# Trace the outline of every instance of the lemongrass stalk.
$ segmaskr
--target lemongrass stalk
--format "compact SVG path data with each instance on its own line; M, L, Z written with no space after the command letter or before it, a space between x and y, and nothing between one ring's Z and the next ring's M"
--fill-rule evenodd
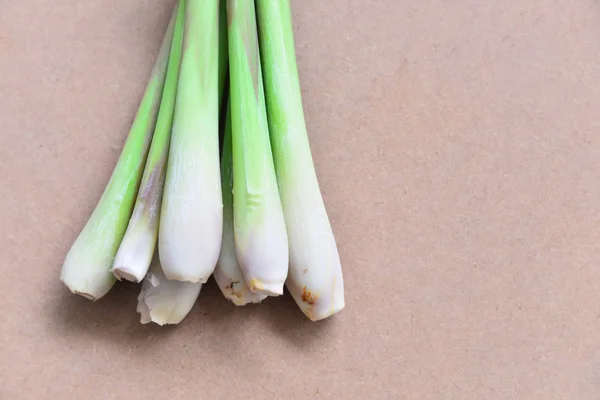
M258 303L268 296L253 293L248 289L237 260L233 229L233 174L230 114L229 101L227 101L221 163L221 173L223 204L223 229L221 249L218 261L213 275L217 284L225 297L237 306L241 306L251 303ZM227 98L223 89L228 70L228 46L226 0L221 0L220 7L219 50L219 81L220 87L219 91L222 95L219 104Z
M219 28L219 0L188 0L187 4L183 51L168 163L159 228L159 254L165 275L173 280L205 283L213 272L219 255L222 232L222 203L219 154L219 111L218 74Z
M184 282L168 280L163 271L160 264L159 258L156 254L152 261L150 269L143 281L141 290L138 299L137 312L140 313L140 323L145 324L152 322L159 325L174 324L179 324L189 313L193 307L200 293L202 287L201 283Z
M221 250L218 262L213 275L221 291L225 297L237 306L241 306L251 303L258 303L265 299L267 295L254 293L249 289L245 281L243 273L238 263L235 245L234 232L233 199L233 168L230 105L228 100L226 112L223 143L223 148L221 162L221 171L223 203L223 230Z
M290 244L290 268L286 286L303 313L313 321L324 319L342 310L345 306L342 268L335 239L322 197L313 161L305 122L294 44L291 10L289 0L256 0L261 53L263 66L269 126L277 175Z
M112 287L116 280L110 270L115 256L127 228L141 179L150 144L152 139L163 89L175 22L176 14L174 10L136 115L122 151L102 195L90 217L71 247L65 259L61 270L60 279L73 293L95 301L103 297Z
M247 285L255 293L277 296L283 294L283 289L288 272L288 244L285 223L277 183L270 143L262 78L254 2L245 0L227 0L230 73L230 96L233 163L234 213L234 231L237 256Z
M228 46L227 27L227 23L226 0L220 0L219 7L219 36L218 77L218 89L219 97L218 106L220 112L224 99L227 98L225 91L225 84L228 73Z
M148 273L138 300L138 310L141 314L141 323L153 322L161 324L170 323L179 323L184 315L185 316L195 301L197 296L201 289L202 283L198 282L194 283L169 280L168 281L160 266L155 265L150 273ZM221 20L225 23L220 27L219 48L219 96L223 98L223 91L227 68L227 53L226 28L226 16L225 18L224 8L221 12ZM174 315L179 317L170 319L166 317ZM163 284L158 284L161 280Z
M124 279L135 282L139 282L143 279L147 272L155 250L157 239L160 208L163 190L173 116L181 58L185 15L185 0L179 4L176 25L171 47L165 83L160 107L154 133L137 198L131 219L114 261L112 271L119 280Z

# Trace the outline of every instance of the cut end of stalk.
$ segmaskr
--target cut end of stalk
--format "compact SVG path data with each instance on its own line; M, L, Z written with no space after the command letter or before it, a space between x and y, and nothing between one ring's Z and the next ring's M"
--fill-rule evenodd
M74 284L71 283L67 280L61 277L61 281L68 289L72 294L80 296L85 298L89 300L96 301L103 297L109 291L112 286L100 291L101 290L94 290L94 288L90 289L89 285L84 285L88 288L82 288L82 285Z
M142 220L132 221L125 235L114 260L113 265L110 271L119 281L125 280L137 283L141 282L147 274L153 255L156 243L157 229L150 228L146 221Z
M339 279L334 279L331 285L317 285L318 289L314 290L309 289L309 287L296 284L293 279L288 279L286 286L293 298L304 315L312 321L319 321L335 315L345 308L345 299L343 287L343 282L338 281L343 278L339 277Z
M167 228L168 223L161 225L161 237L159 241L159 254L165 276L170 280L182 282L201 283L206 283L214 271L219 255L222 231L222 216L221 219L205 224L204 229L198 220L199 227L185 227L177 226L177 231Z
M285 224L280 204L273 203L266 210L268 216L259 224L253 225L245 231L236 232L235 239L236 254L247 286L254 293L277 297L283 294L283 288L288 275L289 267L289 251Z
M117 280L121 281L124 280L136 283L140 283L144 276L140 277L136 276L135 272L128 269L129 268L123 267L116 267L111 270L117 279Z
M104 287L101 289L88 284L87 282L83 285L79 284L75 284L69 280L64 277L61 277L61 281L68 289L71 293L85 298L89 300L96 301L103 297L109 291L112 286Z
M106 295L111 289L116 281L115 277L107 269L102 271L98 265L82 264L78 262L69 261L69 257L67 257L67 261L63 267L60 277L60 281L66 286L71 293L85 298L89 300L96 301Z
M268 297L268 295L255 293L252 292L246 288L240 290L235 287L242 284L238 282L230 282L230 284L224 288L221 288L223 295L236 306L244 306L250 304L257 304L261 302Z
M72 291L73 294L81 296L89 300L93 301L97 301L99 299L88 293L82 292L76 291Z
M316 322L330 317L338 313L344 309L345 303L343 299L340 301L336 302L333 306L329 307L326 306L321 309L316 308L314 309L309 309L305 311L303 310L304 314L312 321Z
M158 262L155 262L151 270L143 281L142 288L138 297L138 301L137 312L140 313L140 322L143 324L154 323L160 326L174 324L179 324L188 314L191 310L197 299L201 290L202 284L198 283L180 282L168 280L164 274Z
M254 293L249 289L245 282L237 264L232 266L225 267L220 263L215 270L213 275L224 297L237 306L244 306L249 304L262 302L268 295ZM225 271L233 271L235 276L228 275Z
M248 281L248 286L251 291L256 294L260 294L268 296L272 296L274 297L282 295L283 291L284 283L274 283L264 282L255 278Z
M236 306L241 307L245 306L249 304L256 304L260 303L269 296L263 295L259 295L253 294L256 296L249 296L245 295L239 296L240 297L234 295L230 296L225 295L225 297L229 300Z
M188 271L169 270L169 274L165 273L166 278L171 281L184 283L203 284L208 281L209 277L205 276L201 276L189 274Z

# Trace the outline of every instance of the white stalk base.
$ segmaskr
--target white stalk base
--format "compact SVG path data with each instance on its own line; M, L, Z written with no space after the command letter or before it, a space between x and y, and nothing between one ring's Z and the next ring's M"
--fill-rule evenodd
M134 228L129 227L127 231L115 258L111 271L119 281L123 279L133 282L138 283L142 281L148 272L154 251L156 246L157 234L157 229L153 232L146 226Z
M164 274L156 257L155 260L146 278L143 282L141 291L138 297L138 301L137 312L141 314L140 323L145 324L152 322L159 325L174 324L179 324L189 313L193 307L200 293L202 285L201 283L195 283L172 281L168 280Z

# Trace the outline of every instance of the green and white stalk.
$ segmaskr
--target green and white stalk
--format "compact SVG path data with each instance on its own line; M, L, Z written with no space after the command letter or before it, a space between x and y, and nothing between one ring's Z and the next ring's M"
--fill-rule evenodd
M289 0L256 0L260 42L264 76L268 118L276 170L286 223L290 248L290 268L286 286L303 313L313 321L324 319L342 310L345 305L343 275L336 242L325 207L314 166L305 122L294 44L291 10Z
M179 324L189 313L193 307L200 293L202 287L201 283L184 282L168 280L161 267L158 255L153 258L150 269L142 283L142 288L138 297L138 301L137 312L141 314L140 323L145 324L152 322L159 325L174 324Z
M124 279L135 282L140 282L144 277L150 266L157 242L160 207L161 205L169 147L181 58L185 16L185 0L182 0L178 7L178 11L175 29L171 47L165 83L160 107L154 133L137 198L131 219L114 261L112 271L119 280Z
M127 228L140 183L156 122L163 89L175 23L176 14L174 10L136 115L123 149L101 197L86 224L69 250L61 270L60 279L73 293L95 301L101 298L109 291L117 280L110 270L115 256Z
M213 276L224 296L238 306L242 306L249 303L258 303L268 296L253 293L248 288L237 260L234 237L233 224L233 174L231 132L230 107L229 100L223 90L225 79L228 73L228 48L226 0L221 0L220 8L219 55L219 79L221 98L220 103L227 98L227 104L225 120L221 166L222 195L223 199L223 230L220 254Z
M222 232L222 203L219 154L219 95L218 90L219 12L219 0L187 0L183 51L168 163L159 228L159 254L164 273L169 279L205 283L214 270L219 255Z
M234 229L237 257L247 285L253 293L277 296L283 294L283 289L288 272L289 252L285 222L279 194L269 136L260 58L254 1L240 0L227 0L230 77L230 96L233 166L233 175Z
M244 276L238 262L235 245L234 232L233 199L233 169L230 106L228 101L226 112L223 143L223 148L221 160L221 166L223 205L223 230L221 250L218 262L213 275L220 289L225 297L237 306L242 306L251 303L258 303L265 299L267 295L254 293L249 289L245 281Z
M161 325L168 324L176 324L182 321L192 308L201 290L203 284L199 282L184 282L167 279L160 264L159 256L155 255L154 263L152 269L146 276L138 300L138 306L137 310L141 315L141 323L153 322ZM226 20L223 6L222 15L223 27L220 28L219 68L219 93L222 98L227 68Z

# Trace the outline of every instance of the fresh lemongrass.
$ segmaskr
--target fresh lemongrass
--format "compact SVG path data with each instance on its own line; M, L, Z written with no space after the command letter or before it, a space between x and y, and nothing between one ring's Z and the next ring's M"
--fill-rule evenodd
M110 270L115 256L127 228L141 179L150 144L152 139L162 95L175 22L176 14L174 10L136 115L123 149L100 199L86 224L69 250L61 270L60 279L72 292L92 300L100 300L112 287L116 280Z
M224 296L237 306L241 306L251 303L258 303L268 296L250 292L247 286L237 260L234 238L233 225L233 174L230 114L229 101L227 101L221 162L221 171L223 206L223 230L220 254L213 276ZM228 49L226 0L221 0L220 10L219 51L219 79L221 98L220 104L226 97L223 88L228 69Z
M132 216L114 261L112 271L119 280L124 279L135 282L139 282L143 279L147 272L155 250L157 239L160 208L163 190L173 116L181 58L185 15L185 0L179 4L175 30L171 47L165 83L155 129L147 159L144 172Z
M321 193L312 157L305 121L294 44L291 12L289 0L256 0L261 53L265 84L265 94L272 147L290 246L290 268L286 285L292 296L304 314L313 321L324 319L342 310L345 305L343 275L336 242Z
M230 85L230 102L233 166L233 178L234 228L236 252L246 283L253 293L275 296L283 294L283 288L288 274L289 252L285 222L280 199L270 143L264 94L254 2L245 0L227 0Z
M158 264L160 258L156 258L154 268L146 277L138 301L138 310L141 314L141 323L155 322L159 324L172 323L179 323L190 310L200 291L202 283L198 282L192 283L167 279L162 269ZM223 21L219 34L219 80L218 84L220 97L223 97L223 91L227 68L227 60L226 17L224 6L221 12L221 21Z
M219 255L222 235L222 203L219 154L219 95L218 90L219 14L219 0L187 0L184 42L172 133L159 226L159 254L164 273L169 279L205 283L213 272Z
M227 26L226 0L220 0L219 7L219 34L218 79L218 91L219 95L218 106L220 112L223 101L226 97L225 88L225 84L228 73L228 49Z
M223 199L223 230L221 250L218 262L213 275L220 289L225 297L237 306L241 306L251 303L258 303L267 297L267 295L254 293L250 291L245 281L244 276L238 262L235 248L233 210L233 169L231 123L230 114L230 105L228 101L226 112L223 143L223 148L221 160L222 193Z
M188 315L195 303L198 297L202 287L201 283L184 282L168 280L163 271L160 264L159 258L156 254L152 261L150 269L143 281L141 290L138 296L138 302L137 311L141 316L140 320L143 325L152 322L159 325L172 324L178 324Z

